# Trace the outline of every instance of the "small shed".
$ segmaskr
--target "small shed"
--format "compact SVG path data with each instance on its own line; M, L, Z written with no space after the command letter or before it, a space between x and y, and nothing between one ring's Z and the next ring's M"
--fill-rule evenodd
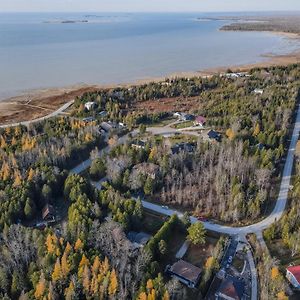
M44 221L51 221L55 220L55 210L53 206L49 204L46 204L42 211L42 217Z

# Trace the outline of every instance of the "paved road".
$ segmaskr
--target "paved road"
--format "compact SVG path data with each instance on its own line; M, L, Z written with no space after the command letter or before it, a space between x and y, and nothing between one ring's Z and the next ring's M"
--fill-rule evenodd
M74 100L68 102L55 111L45 116L32 120L20 122L4 125L0 125L0 128L15 127L20 125L29 126L30 124L37 123L42 121L56 116L60 114L65 110L71 106L74 102Z

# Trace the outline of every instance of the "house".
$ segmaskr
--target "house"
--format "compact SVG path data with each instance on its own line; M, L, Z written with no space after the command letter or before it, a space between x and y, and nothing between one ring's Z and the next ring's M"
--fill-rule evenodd
M85 117L87 118L83 118L82 121L87 123L95 121L95 118L93 117Z
M193 115L185 113L179 112L175 112L173 115L173 116L178 118L181 121L191 121L195 119L195 117Z
M107 111L102 111L98 114L100 118L103 118L107 116L108 115Z
M171 153L173 154L177 154L181 152L182 151L184 151L190 153L195 151L195 144L190 143L186 143L182 142L183 143L176 144L171 147Z
M108 132L112 131L112 130L117 128L117 125L114 123L110 121L108 122L102 122L100 125L100 126L104 131L108 133Z
M144 163L146 162L135 165L132 169L131 176L130 176L132 179L140 177L141 175L143 176L150 177L154 180L158 177L160 173L159 174L160 169L159 166L153 163Z
M135 248L141 248L145 246L151 238L152 236L144 232L139 232L130 231L127 236L128 238L133 244Z
M258 95L262 95L264 91L265 90L260 89L256 89L252 92L254 92L254 94Z
M246 299L244 295L245 289L245 284L241 281L233 277L228 277L223 280L218 290L215 295L215 299L218 300L242 300Z
M46 204L42 211L42 217L44 221L54 221L55 219L55 210L53 206L49 204Z
M207 136L209 140L213 140L219 142L221 139L221 137L219 133L213 130L210 130L207 134Z
M195 118L194 116L190 114L182 113L179 119L182 121L191 121L195 119Z
M198 116L196 117L194 122L195 126L199 126L203 127L204 126L206 122L206 118L202 116Z
M286 277L293 287L297 289L300 289L300 265L296 266L291 266L287 268L287 270Z
M179 260L171 266L169 265L167 266L166 271L171 277L176 279L180 281L182 283L188 286L188 287L195 288L198 283L200 279L201 271L201 269L185 261L181 260Z
M93 109L96 105L96 103L94 102L89 102L85 103L85 108L89 111Z

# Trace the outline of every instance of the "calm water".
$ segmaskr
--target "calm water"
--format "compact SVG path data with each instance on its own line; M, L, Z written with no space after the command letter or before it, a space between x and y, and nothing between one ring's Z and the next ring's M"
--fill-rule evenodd
M226 22L222 21L196 21L197 17L214 16L210 14L103 14L59 14L0 14L0 99L31 89L66 86L80 83L99 84L130 82L151 77L164 76L174 72L187 71L194 71L219 66L228 66L234 64L253 63L264 59L260 56L267 53L283 54L300 48L299 41L285 38L267 33L246 32L221 32L217 30ZM60 23L64 20L88 20L88 23Z

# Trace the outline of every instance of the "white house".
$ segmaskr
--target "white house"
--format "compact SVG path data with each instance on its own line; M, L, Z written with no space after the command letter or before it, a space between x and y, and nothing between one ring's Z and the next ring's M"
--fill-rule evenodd
M291 284L295 288L300 289L300 265L298 266L291 266L287 268L287 270L286 277Z
M89 102L85 103L85 108L89 111L95 107L95 102Z
M299 289L300 289L300 266L291 266L287 268L286 269L286 277L288 281L289 281L294 288Z

